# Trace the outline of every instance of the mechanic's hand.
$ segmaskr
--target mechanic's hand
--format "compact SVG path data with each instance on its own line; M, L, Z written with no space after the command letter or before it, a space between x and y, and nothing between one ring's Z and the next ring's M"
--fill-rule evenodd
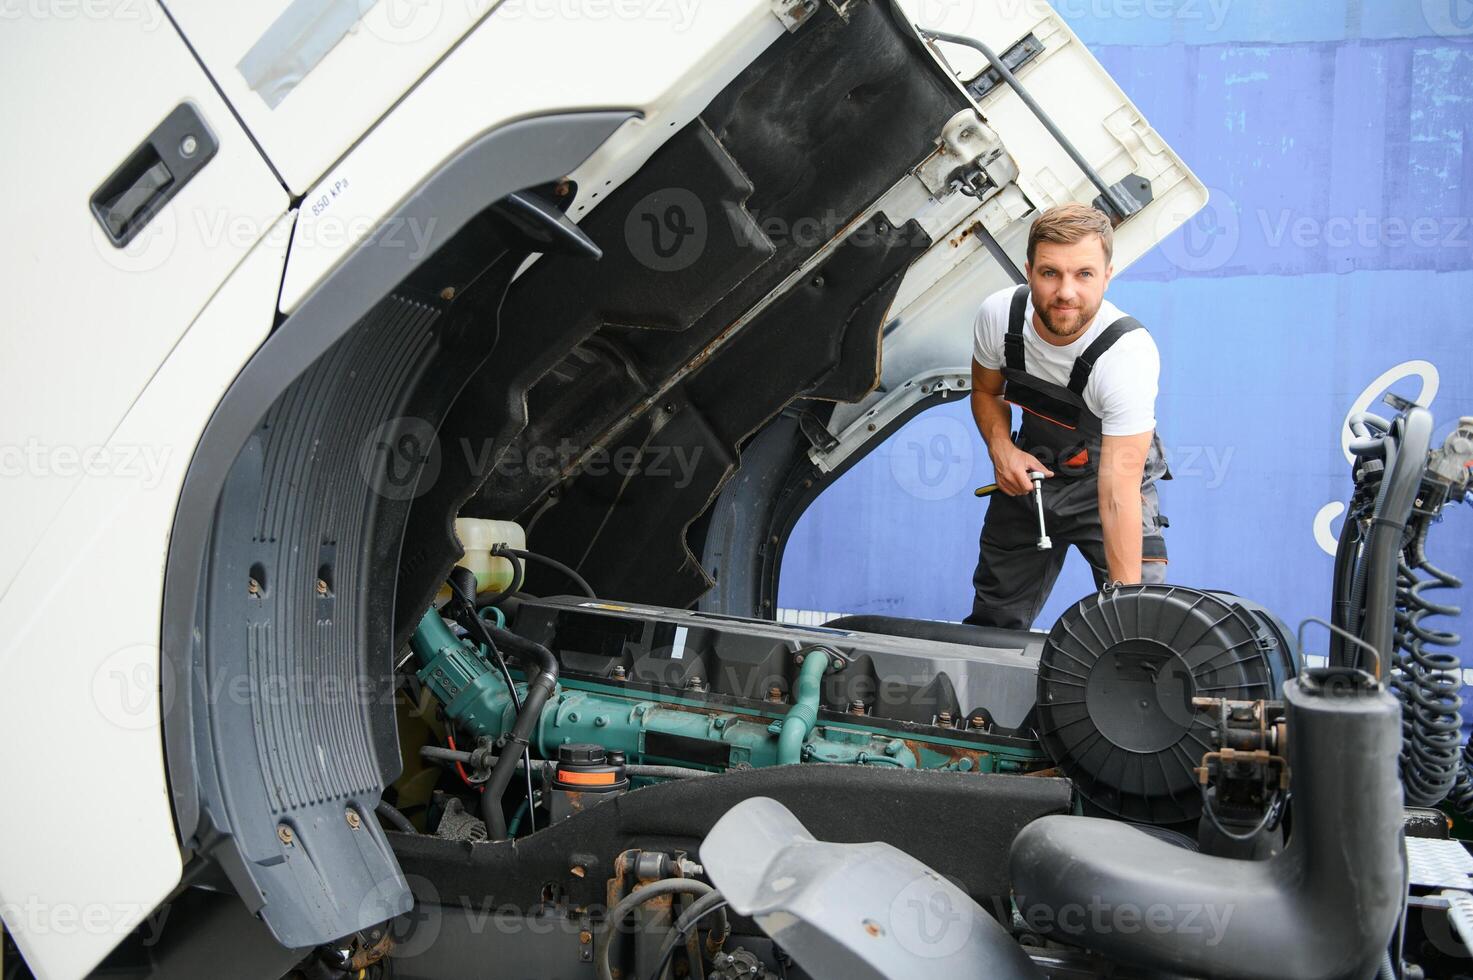
M1000 447L1001 452L992 455L996 482L1002 491L1011 496L1020 496L1033 492L1033 483L1029 476L1030 471L1043 473L1048 477L1053 477L1054 473L1046 467L1034 456L1010 444Z

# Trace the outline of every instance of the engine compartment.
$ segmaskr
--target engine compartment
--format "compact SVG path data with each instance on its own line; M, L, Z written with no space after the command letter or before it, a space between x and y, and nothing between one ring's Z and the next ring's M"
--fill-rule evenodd
M711 894L702 846L732 812L786 826L784 844L880 845L918 880L946 879L1002 930L1001 960L1051 977L1149 975L1180 950L1167 943L1150 959L1026 921L1011 854L1035 821L1106 818L1102 849L1122 830L1210 861L1278 861L1294 842L1283 690L1336 684L1301 676L1298 644L1268 610L1234 596L1180 587L1145 587L1086 597L1046 635L878 619L798 629L769 622L782 527L823 480L812 454L833 442L831 412L873 390L902 277L935 244L895 183L898 175L946 170L944 134L972 104L888 3L821 5L801 29L782 38L592 213L572 221L567 174L633 115L622 111L529 121L520 139L547 138L537 154L503 152L506 133L490 134L409 206L460 217L428 261L404 269L373 250L283 322L222 404L189 474L169 558L164 625L165 742L180 836L191 863L180 901L239 894L256 952L303 976L462 976L495 966L510 976L808 976L774 935L782 904L735 898L729 918L697 905ZM686 192L725 233L688 266L652 264L628 229L671 215ZM1352 540L1334 591L1347 616L1380 587L1374 631L1387 621L1383 551ZM455 570L470 546L455 517L525 527L522 538L491 538L491 555L521 568L494 588ZM968 197L987 202L1018 172L1000 145L958 169ZM1347 787L1389 792L1393 772L1356 766L1312 780L1322 807L1350 806ZM1339 657L1352 703L1380 709L1392 664ZM821 214L834 219L818 239L770 236L763 227ZM760 494L772 525L743 526L727 488ZM1438 676L1414 657L1400 676L1432 690ZM1104 857L1044 846L1035 865ZM747 617L692 609L709 589ZM1382 895L1361 935L1384 949ZM1395 839L1368 828L1377 875ZM799 822L744 809L765 797ZM1145 849L1141 876L1172 863ZM1372 480L1357 475L1362 505L1376 496ZM1437 779L1455 785L1442 744ZM689 462L676 480L658 460ZM215 696L243 682L249 698Z

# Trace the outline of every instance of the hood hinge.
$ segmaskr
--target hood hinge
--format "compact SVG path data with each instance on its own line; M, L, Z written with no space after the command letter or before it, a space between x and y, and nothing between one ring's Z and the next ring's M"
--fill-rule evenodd
M913 172L935 200L959 191L980 201L1017 179L1018 168L1006 151L996 132L986 124L976 109L962 109L947 121L935 142L937 147Z

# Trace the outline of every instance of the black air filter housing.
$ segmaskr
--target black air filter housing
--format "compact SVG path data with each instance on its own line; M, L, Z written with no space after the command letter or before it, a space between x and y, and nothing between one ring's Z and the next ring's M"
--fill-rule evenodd
M1043 647L1038 676L1037 733L1046 751L1088 801L1103 810L1129 820L1154 824L1173 824L1198 818L1202 800L1193 770L1213 747L1209 717L1191 707L1194 696L1243 700L1279 699L1283 682L1297 671L1297 654L1285 626L1263 608L1232 595L1163 585L1125 586L1080 601L1058 620Z

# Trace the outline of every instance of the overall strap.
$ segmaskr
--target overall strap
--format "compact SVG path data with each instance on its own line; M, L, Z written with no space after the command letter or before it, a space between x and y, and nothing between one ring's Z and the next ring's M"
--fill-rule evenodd
M1068 387L1074 394L1082 396L1096 363L1121 337L1134 330L1144 328L1134 317L1124 316L1117 320L1104 330L1076 360L1073 366Z
M1011 304L1008 331L1005 337L1005 367L1017 371L1025 371L1024 339L1023 335L1026 308L1030 287L1026 284L1019 286L1014 293Z

